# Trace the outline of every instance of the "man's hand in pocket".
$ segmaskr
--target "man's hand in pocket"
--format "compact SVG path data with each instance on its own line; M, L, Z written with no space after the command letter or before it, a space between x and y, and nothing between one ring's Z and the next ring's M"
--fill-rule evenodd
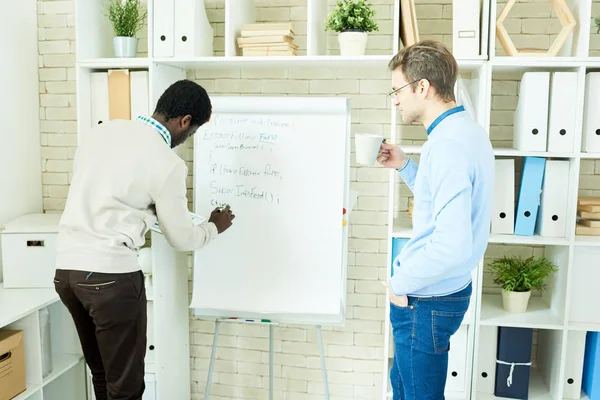
M387 281L381 281L381 283L386 289L388 296L389 299L391 303L399 307L407 307L408 305L408 298L406 295L396 296L392 291Z

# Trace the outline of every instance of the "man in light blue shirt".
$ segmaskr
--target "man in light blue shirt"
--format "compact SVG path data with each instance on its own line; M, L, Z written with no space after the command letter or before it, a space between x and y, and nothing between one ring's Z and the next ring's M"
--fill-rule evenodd
M398 170L401 177L414 194L413 235L393 263L393 275L385 284L391 304L390 315L395 346L394 361L390 375L395 400L444 400L450 338L459 329L469 305L472 291L471 274L483 257L489 236L494 184L494 154L487 132L471 118L462 106L456 106L454 88L458 74L458 65L450 52L441 42L425 40L404 49L391 59L389 67L393 74L393 104L400 109L404 123L421 123L427 130L427 142L423 145L419 166L397 147L383 142L378 160L384 166Z

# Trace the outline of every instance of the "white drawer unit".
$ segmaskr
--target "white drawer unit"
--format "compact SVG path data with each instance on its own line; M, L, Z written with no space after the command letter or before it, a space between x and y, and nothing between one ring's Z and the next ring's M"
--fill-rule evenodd
M0 232L3 279L5 288L53 288L53 281L56 259L56 239L60 214L26 214L5 224Z

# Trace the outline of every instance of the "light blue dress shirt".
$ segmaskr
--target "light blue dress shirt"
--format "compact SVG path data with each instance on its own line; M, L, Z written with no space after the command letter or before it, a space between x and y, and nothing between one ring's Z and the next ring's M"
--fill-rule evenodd
M447 295L461 290L471 282L471 273L483 257L488 244L494 191L495 161L493 150L487 132L470 117L463 107L459 106L446 111L437 118L427 129L428 139L422 148L420 166L410 159L399 172L404 181L414 194L413 225L413 235L393 262L393 275L388 282L395 295L434 296Z

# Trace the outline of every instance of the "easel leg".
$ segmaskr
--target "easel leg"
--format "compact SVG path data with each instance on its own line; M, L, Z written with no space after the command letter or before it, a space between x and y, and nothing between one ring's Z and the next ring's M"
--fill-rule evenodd
M328 383L326 367L324 355L321 326L317 324L317 339L319 348L321 364L322 373L322 377L324 388L325 399L329 400L330 399L328 387Z
M216 320L215 331L212 350L207 379L205 393L205 400L209 399L210 392L210 388L212 377L217 346L220 326L220 320Z
M273 384L273 376L274 354L274 343L273 332L274 330L273 325L269 325L269 352L270 352L269 357L269 400L273 400L273 393L274 389Z

